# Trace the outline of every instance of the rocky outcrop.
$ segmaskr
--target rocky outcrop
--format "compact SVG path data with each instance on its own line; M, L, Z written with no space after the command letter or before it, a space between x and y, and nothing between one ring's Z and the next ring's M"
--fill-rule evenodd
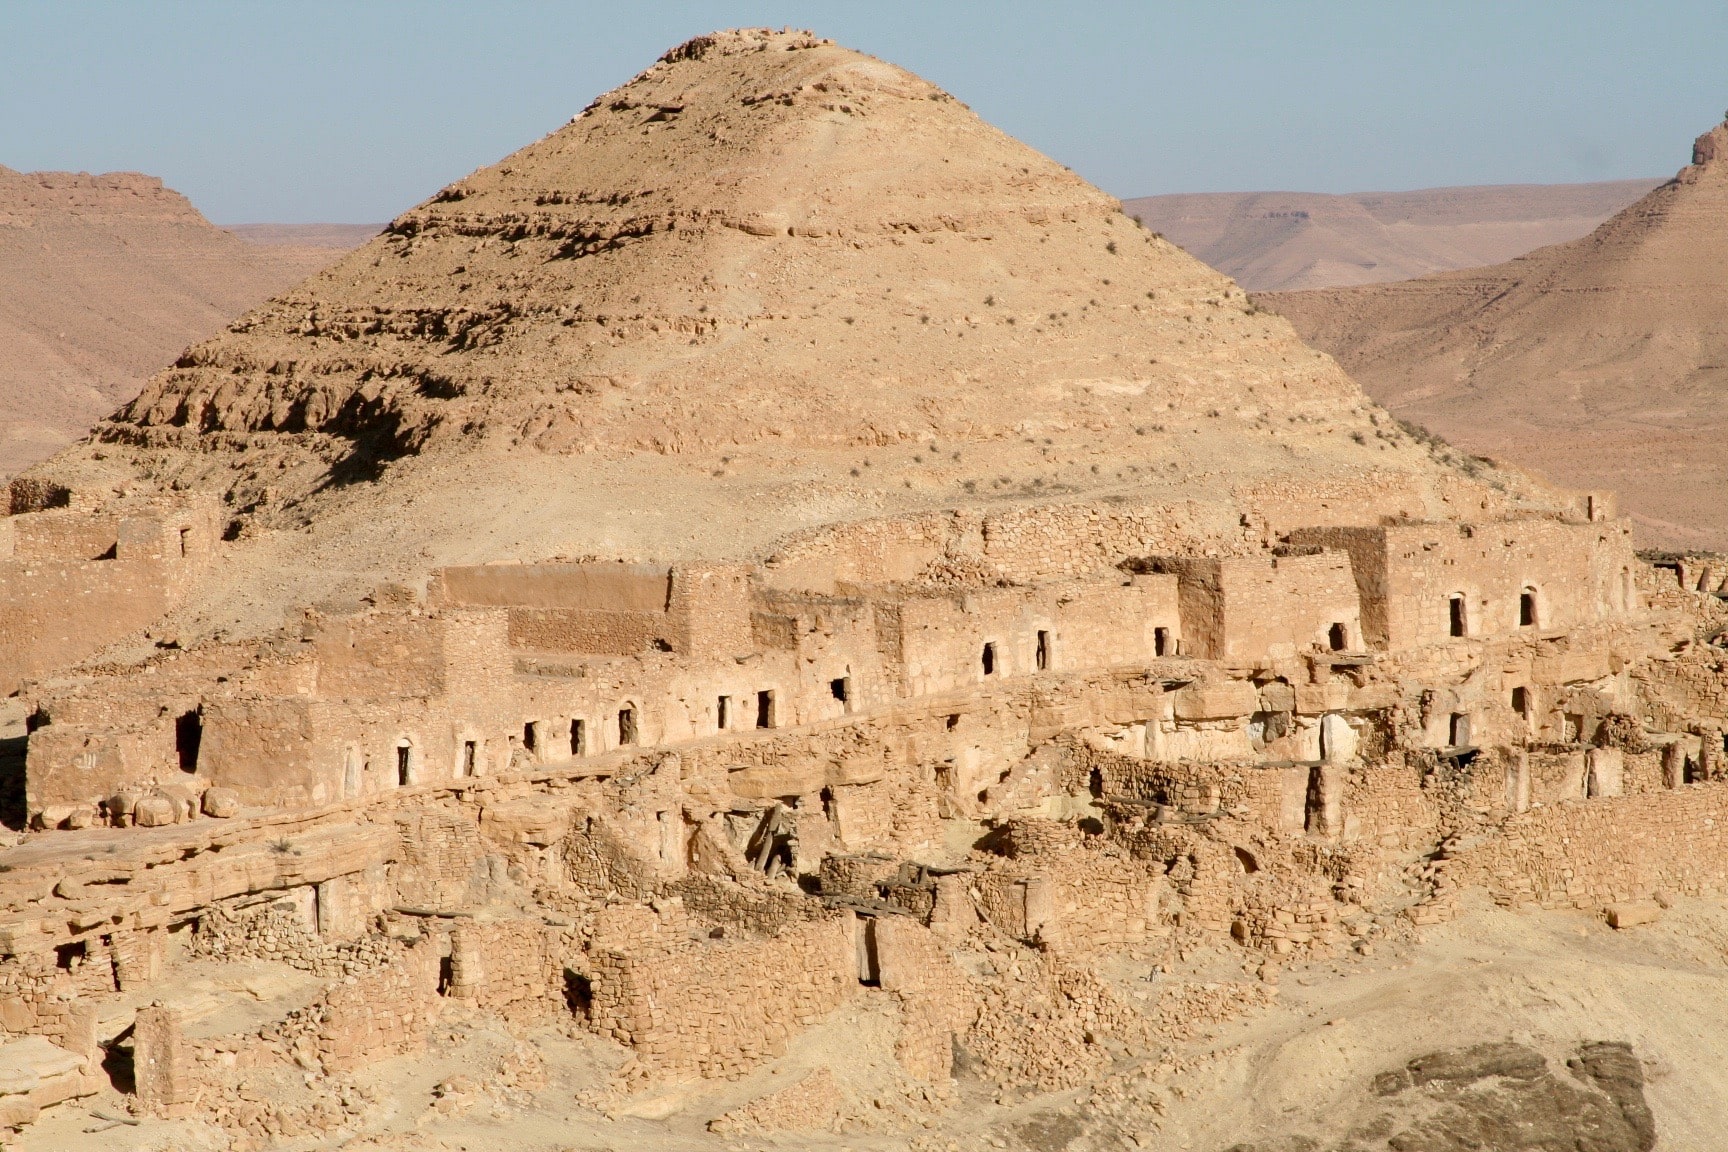
M1491 1148L1499 1152L1645 1152L1656 1146L1656 1122L1645 1099L1642 1069L1635 1051L1625 1042L1593 1042L1580 1045L1559 1070L1539 1051L1511 1041L1429 1053L1374 1078L1372 1116L1335 1145L1302 1135L1233 1146L1230 1152L1414 1152L1463 1152Z

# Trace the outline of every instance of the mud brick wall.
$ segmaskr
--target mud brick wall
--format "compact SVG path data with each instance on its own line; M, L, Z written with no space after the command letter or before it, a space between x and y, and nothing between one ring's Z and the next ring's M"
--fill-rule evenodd
M664 612L630 612L575 608L516 607L509 610L508 638L511 648L533 651L634 655L653 648L657 641L670 648L673 636L672 621Z
M23 680L73 663L107 644L158 619L178 601L186 565L173 561L98 559L79 560L0 559L0 690L14 692Z
M1192 504L1099 505L1091 502L1024 508L987 517L981 526L984 558L1011 578L1045 581L1056 575L1077 576L1107 568L1129 557L1185 549L1203 539L1212 546L1241 534L1221 524L1203 523L1201 508Z
M1447 877L1460 884L1481 884L1502 904L1534 902L1551 907L1598 908L1609 903L1650 897L1660 892L1700 895L1728 892L1728 786L1714 783L1688 785L1676 790L1558 803L1513 816L1502 823L1500 836L1460 852L1445 862Z
M822 906L801 893L794 893L778 887L749 885L729 882L705 875L693 874L677 884L676 888L690 914L709 923L764 935L774 935L788 927L824 916ZM823 860L824 876L828 865L829 857ZM890 875L897 865L889 864ZM824 892L829 891L824 880Z
M783 1054L791 1037L856 993L859 986L853 919L837 916L793 927L771 939L690 943L684 948L639 955L605 950L591 953L591 1021L596 1030L632 1047L636 1060L635 1075L641 1078L674 1078L681 1075L736 1078L758 1064Z

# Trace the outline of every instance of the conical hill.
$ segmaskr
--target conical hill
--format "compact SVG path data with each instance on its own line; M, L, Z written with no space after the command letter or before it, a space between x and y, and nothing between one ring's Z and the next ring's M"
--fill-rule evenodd
M1697 138L1690 166L1578 241L1543 248L1506 264L1372 287L1281 294L1264 298L1313 342L1336 355L1379 401L1467 448L1538 468L1566 485L1618 488L1646 543L1728 550L1728 459L1719 448L1728 431L1723 400L1728 397L1728 123Z
M565 127L408 210L371 243L190 351L94 435L40 470L75 487L158 487L219 494L240 547L194 613L204 625L274 619L294 604L363 590L382 579L416 581L437 564L562 556L766 556L789 532L902 512L1106 498L1169 509L1169 532L1195 548L1259 546L1277 522L1475 514L1520 498L1517 484L1481 485L1398 432L1330 359L1301 344L1284 320L1258 312L1235 285L1125 217L1114 199L982 121L954 98L903 70L804 33L745 30L696 38L592 104Z

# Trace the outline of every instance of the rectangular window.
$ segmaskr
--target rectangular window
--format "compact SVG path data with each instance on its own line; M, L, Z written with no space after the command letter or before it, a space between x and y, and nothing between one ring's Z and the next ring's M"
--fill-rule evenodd
M757 693L757 704L756 727L760 729L772 728L775 724L775 705L774 692L770 690L762 690Z
M1466 635L1466 618L1464 597L1460 595L1455 595L1449 598L1449 634L1454 637L1462 637Z
M1172 655L1170 644L1169 629L1164 627L1156 627L1154 631L1154 652L1156 656L1161 657Z
M987 643L983 646L982 659L983 675L988 676L994 675L996 671L996 647L994 643Z
M1511 697L1511 706L1513 711L1528 721L1530 717L1530 704L1529 689L1521 686L1512 688Z
M716 715L716 725L718 731L725 731L730 727L731 719L731 698L726 695L722 695L717 698Z
M397 758L397 782L399 786L405 786L411 783L411 747L406 744L401 744L396 748Z
M461 775L465 777L472 777L477 775L477 741L470 740L463 743L463 747L461 767Z
M1050 666L1050 632L1043 630L1039 630L1036 635L1035 666L1038 671L1048 670Z
M849 699L849 678L845 677L831 679L830 688L833 698L845 704Z
M1534 627L1537 623L1537 615L1536 596L1534 591L1528 589L1520 594L1519 623L1520 627Z
M530 753L537 752L539 747L539 722L529 722L524 724L523 735L523 746Z
M1449 744L1454 747L1465 747L1469 745L1470 739L1470 721L1468 715L1463 713L1455 713L1450 715L1449 724Z
M627 705L618 711L618 740L620 746L635 745L638 737L637 718L635 708Z
M587 755L585 720L578 718L572 718L570 725L570 752L573 757L580 757Z

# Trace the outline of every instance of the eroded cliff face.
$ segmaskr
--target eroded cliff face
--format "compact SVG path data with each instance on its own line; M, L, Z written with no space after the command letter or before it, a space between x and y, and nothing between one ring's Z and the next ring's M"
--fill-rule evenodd
M1717 399L1727 378L1728 324L1721 303L1728 278L1728 128L1718 125L1694 141L1691 165L1582 239L1538 250L1505 264L1379 286L1267 295L1265 304L1290 318L1307 340L1335 355L1379 402L1470 450L1542 470L1562 484L1619 489L1645 544L1675 548L1723 548L1728 542L1721 497L1728 480L1714 447L1724 434Z

